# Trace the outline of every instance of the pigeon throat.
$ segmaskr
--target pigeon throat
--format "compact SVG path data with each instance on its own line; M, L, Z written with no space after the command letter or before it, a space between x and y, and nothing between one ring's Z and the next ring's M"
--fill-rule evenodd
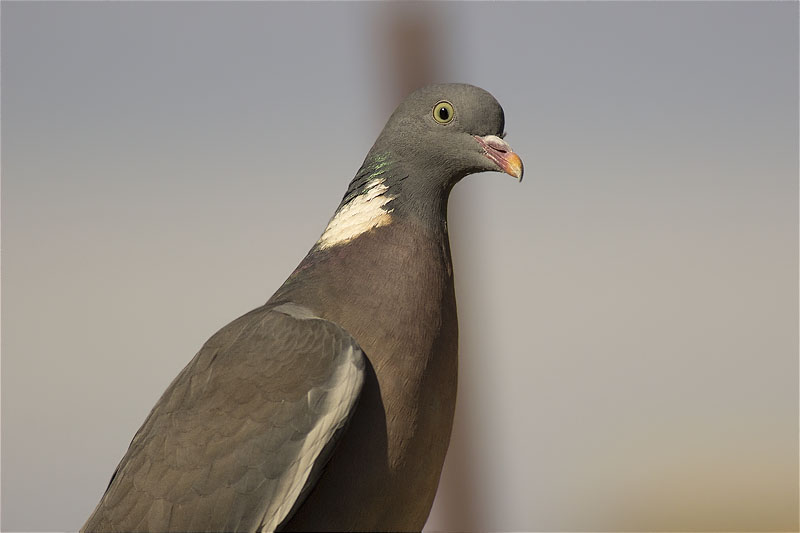
M372 179L365 183L357 195L352 196L340 205L317 243L317 248L322 250L346 243L371 230L392 223L392 208L388 208L387 204L393 200L394 196L387 194L389 188L382 176Z

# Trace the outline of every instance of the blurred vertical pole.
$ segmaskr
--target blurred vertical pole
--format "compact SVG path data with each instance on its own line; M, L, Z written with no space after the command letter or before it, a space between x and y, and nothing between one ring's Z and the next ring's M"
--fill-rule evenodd
M437 3L409 2L386 2L378 5L375 43L378 47L376 57L379 66L375 71L378 77L373 86L381 92L377 100L385 117L410 92L428 83L456 81L450 79L446 50L448 38L453 29L448 26L448 18L442 15L443 7ZM469 423L470 417L463 414L469 408L460 387L459 394L460 400L450 446L436 500L426 530L475 530L481 527L481 499L477 497L479 480L475 478L472 466L473 455L471 451L472 433ZM450 206L451 213L457 207Z
M437 18L437 11L434 5L420 3L388 2L381 5L379 28L379 41L383 42L380 59L379 57L381 78L376 86L380 86L384 89L383 100L392 107L409 93L421 86L438 81L444 81L439 77L444 66L442 44L442 29Z

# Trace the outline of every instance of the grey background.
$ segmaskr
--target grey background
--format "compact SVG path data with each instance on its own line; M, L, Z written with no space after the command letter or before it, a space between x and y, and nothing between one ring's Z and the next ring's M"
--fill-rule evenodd
M469 177L452 193L450 221L461 323L461 381L454 437L428 530L795 530L798 526L798 3L574 3L437 3L433 8L442 81L466 81L490 90L506 109L508 140L527 164L523 184L496 173ZM398 97L389 90L381 37L390 11L374 3L2 3L2 530L77 530L92 510L132 436L167 384L215 330L268 298L316 240Z

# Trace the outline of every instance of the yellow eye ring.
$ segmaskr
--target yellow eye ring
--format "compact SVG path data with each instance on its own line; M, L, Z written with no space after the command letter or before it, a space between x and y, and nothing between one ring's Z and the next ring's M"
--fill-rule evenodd
M432 113L434 118L438 123L442 124L446 124L452 121L454 117L454 111L453 107L451 103L447 101L439 101L434 107Z

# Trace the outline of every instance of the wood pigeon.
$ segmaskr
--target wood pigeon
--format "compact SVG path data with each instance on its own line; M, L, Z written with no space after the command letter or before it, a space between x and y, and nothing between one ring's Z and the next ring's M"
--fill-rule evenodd
M415 90L394 111L356 174L324 232L291 275L266 304L233 321L214 334L171 383L135 435L101 499L81 531L420 531L429 515L448 446L455 408L457 373L457 315L446 215L449 192L460 179L474 172L502 171L522 180L523 163L504 140L504 112L492 94L467 84L438 84Z

